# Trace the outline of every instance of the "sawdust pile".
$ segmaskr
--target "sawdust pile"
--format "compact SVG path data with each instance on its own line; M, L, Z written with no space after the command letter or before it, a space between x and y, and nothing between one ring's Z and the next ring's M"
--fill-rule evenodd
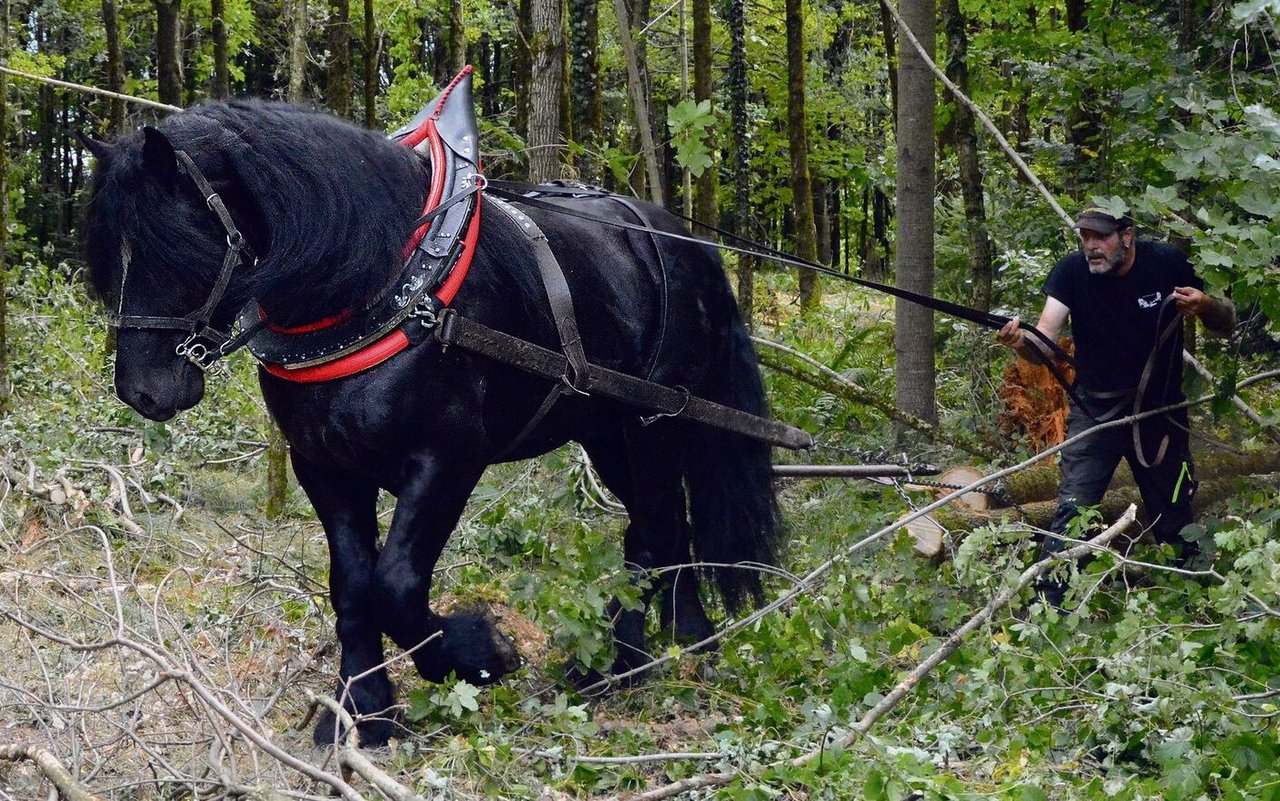
M1005 411L1000 418L1001 427L1008 432L1024 434L1031 448L1039 450L1061 443L1065 439L1068 395L1046 367L1017 358L1005 369L1000 393L1005 405ZM1068 336L1059 340L1059 344L1066 353L1074 355L1073 340ZM1060 369L1068 381L1074 380L1074 370L1071 366L1063 364Z

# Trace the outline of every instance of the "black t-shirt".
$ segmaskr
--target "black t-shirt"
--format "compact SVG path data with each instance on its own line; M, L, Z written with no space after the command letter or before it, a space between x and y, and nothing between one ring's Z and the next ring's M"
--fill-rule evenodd
M1052 269L1041 290L1070 309L1070 323L1076 346L1076 361L1081 386L1095 393L1136 389L1160 331L1174 319L1181 319L1173 302L1164 303L1176 287L1188 286L1203 290L1203 284L1182 252L1168 244L1138 241L1133 268L1122 277L1090 274L1084 254L1078 251L1064 257ZM1182 333L1180 325L1162 348L1144 395L1147 407L1182 400Z

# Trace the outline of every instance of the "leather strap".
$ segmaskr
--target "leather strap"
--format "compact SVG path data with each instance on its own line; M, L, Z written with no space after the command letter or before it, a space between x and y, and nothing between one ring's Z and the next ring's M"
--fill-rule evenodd
M531 243L561 342L562 349L568 361L568 370L563 378L569 390L585 393L589 390L588 365L577 324L570 289L561 268L540 228L523 212L501 199L491 198L493 205L507 214Z
M779 421L768 419L694 396L685 387L670 387L589 363L586 372L593 394L613 399L655 413L641 421L648 423L663 417L678 417L691 420L789 449L804 450L813 447L813 441L808 433ZM569 364L566 356L460 316L454 309L444 309L434 330L436 340L444 347L457 346L522 370L557 381L567 374Z

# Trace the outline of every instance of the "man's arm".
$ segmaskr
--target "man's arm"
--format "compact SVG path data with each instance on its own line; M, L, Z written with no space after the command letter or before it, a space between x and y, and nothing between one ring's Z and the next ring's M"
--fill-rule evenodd
M999 343L1013 349L1020 357L1035 363L1042 363L1054 356L1038 337L1029 334L1020 327L1020 319L1016 316L997 333L996 338ZM1051 341L1056 342L1069 314L1069 308L1056 298L1049 295L1035 328Z
M1179 312L1186 318L1199 318L1211 333L1224 337L1231 334L1236 324L1236 317L1234 305L1229 299L1218 299L1192 287L1175 287L1174 296Z

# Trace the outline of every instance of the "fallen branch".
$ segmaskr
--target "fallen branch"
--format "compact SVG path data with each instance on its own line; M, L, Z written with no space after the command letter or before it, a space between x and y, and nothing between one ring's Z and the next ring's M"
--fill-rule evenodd
M31 761L58 791L59 795L67 801L103 801L100 797L90 792L82 786L50 751L34 746L9 745L0 747L0 761Z
M837 743L846 748L870 730L872 725L901 701L931 671L957 651L965 638L975 630L989 621L1020 592L1029 586L1040 576L1060 562L1076 560L1092 552L1107 550L1106 546L1136 520L1136 506L1131 504L1115 523L1089 540L1029 566L1016 581L999 592L982 609L954 631L940 647L914 669L888 694L870 710ZM805 764L818 756L822 751L813 751L791 762L796 765Z
M1092 551L1101 550L1136 519L1136 507L1131 505L1119 520L1091 540L1032 564L1019 576L1018 580L998 592L983 608L958 628L928 657L909 673L844 735L833 744L847 748L867 733L875 723L896 706L935 668L956 652L969 635L988 622L1019 593L1059 562L1077 559ZM739 775L731 772L718 772L691 777L645 792L627 796L627 801L655 801L674 797L692 790L726 785ZM821 757L830 745L825 745L788 761L790 765L800 767ZM767 766L763 770L780 767L783 762Z
M309 699L313 709L317 706L324 706L336 715L346 732L343 742L336 745L336 752L339 765L359 775L392 801L427 801L424 797L415 793L398 782L371 762L359 749L358 727L350 714L336 699L326 696L312 695Z
M567 754L562 751L515 749L517 752L548 760L588 764L611 765L630 765L674 761L707 761L727 758L727 754L716 752L684 752L641 754L628 756L594 756L575 754Z

